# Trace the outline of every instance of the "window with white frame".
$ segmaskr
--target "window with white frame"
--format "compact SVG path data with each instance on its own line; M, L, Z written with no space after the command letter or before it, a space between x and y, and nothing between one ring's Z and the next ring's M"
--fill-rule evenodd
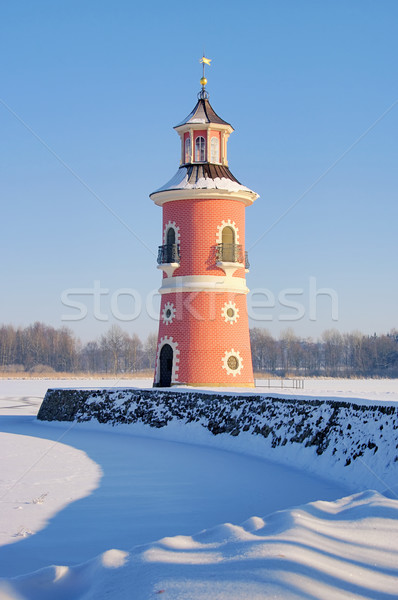
M211 162L214 163L219 163L220 161L220 151L219 138L213 136L211 139L211 146L210 150L211 156Z
M203 136L197 136L195 140L195 162L205 162L206 158L205 157L205 140Z
M185 163L190 163L191 161L191 139L189 135L185 140Z

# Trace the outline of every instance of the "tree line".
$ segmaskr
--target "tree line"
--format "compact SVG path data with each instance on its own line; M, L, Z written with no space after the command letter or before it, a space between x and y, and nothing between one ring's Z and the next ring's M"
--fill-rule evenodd
M24 328L16 328L11 325L0 325L0 370L12 372L25 371L38 373L52 371L61 372L114 373L133 372L149 369L153 369L156 351L157 338L156 334L150 334L144 342L135 334L129 334L116 325L111 326L109 330L97 340L82 344L67 327L57 328L38 322Z
M112 325L107 332L95 340L84 344L66 327L57 329L42 323L37 322L24 328L5 325L0 326L0 370L4 372L48 372L52 370L57 372L118 373L131 373L154 368L156 352L157 336L151 332L144 341L135 333L128 333L116 325ZM267 329L253 328L250 333L254 372L280 377L293 376L364 377L398 377L398 330L393 330L385 335L366 335L359 332L341 333L336 330L326 330L318 340L298 338L290 328L275 339Z
M357 331L343 334L335 330L328 330L323 333L320 339L315 341L310 338L304 339L297 337L291 329L284 332L279 339L275 339L266 329L255 328L250 330L253 367L256 372L266 372L273 375L287 376L289 374L308 376L347 377L387 377L394 378L398 377L398 330L392 330L389 334L375 335L366 335Z

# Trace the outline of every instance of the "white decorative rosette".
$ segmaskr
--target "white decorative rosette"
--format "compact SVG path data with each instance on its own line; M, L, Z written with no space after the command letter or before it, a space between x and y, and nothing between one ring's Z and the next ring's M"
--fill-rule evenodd
M237 322L239 315L239 310L234 302L230 301L225 303L222 308L221 313L224 320L227 323L233 324Z
M164 306L163 308L161 317L164 324L168 325L172 323L175 317L176 313L176 309L173 303L167 302Z
M235 351L234 349L229 350L231 351L226 351L222 358L223 368L226 369L227 373L234 376L239 375L243 367L243 361L239 351Z

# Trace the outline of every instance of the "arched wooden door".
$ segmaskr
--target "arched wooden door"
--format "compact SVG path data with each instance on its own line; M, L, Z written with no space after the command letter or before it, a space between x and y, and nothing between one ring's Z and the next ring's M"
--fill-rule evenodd
M169 344L165 344L161 349L160 354L160 372L159 387L170 387L172 379L173 355L173 349Z

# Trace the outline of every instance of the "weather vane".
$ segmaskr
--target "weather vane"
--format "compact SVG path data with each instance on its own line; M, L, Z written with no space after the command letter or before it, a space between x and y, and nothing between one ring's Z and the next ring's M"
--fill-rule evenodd
M205 76L205 65L211 66L211 60L213 59L206 58L203 53L203 55L199 62L202 63L203 67L203 74L201 79L200 82L202 86L202 87L203 92L207 83L207 80Z

